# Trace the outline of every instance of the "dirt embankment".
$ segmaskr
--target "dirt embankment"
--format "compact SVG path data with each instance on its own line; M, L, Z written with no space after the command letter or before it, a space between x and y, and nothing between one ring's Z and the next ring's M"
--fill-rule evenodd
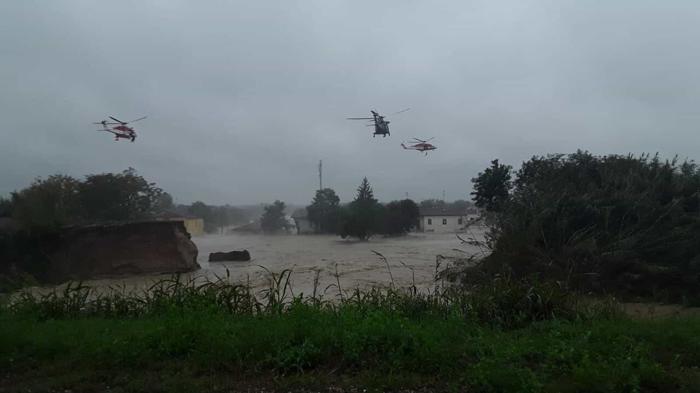
M155 221L108 225L99 225L69 228L61 232L59 238L54 242L48 254L49 265L47 271L47 277L54 282L69 280L130 275L149 273L171 273L186 272L199 269L197 258L198 250L181 222Z

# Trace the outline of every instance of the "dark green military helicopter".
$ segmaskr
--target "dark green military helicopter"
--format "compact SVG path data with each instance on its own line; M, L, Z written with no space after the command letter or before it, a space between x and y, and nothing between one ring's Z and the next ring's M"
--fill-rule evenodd
M377 111L371 110L372 117L358 117L346 118L349 120L368 120L372 121L366 126L374 126L374 130L373 137L376 137L376 135L381 135L384 137L390 135L389 126L390 121L385 120L385 116L380 115ZM394 113L391 115L402 113L411 109L406 107L406 109Z

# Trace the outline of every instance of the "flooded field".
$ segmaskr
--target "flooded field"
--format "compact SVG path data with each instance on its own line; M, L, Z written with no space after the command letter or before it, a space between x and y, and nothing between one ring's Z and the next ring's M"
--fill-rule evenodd
M437 255L449 257L470 255L479 252L478 248L464 244L453 234L442 234L416 233L404 237L390 238L374 238L367 242L344 240L336 236L324 235L299 236L227 235L209 235L192 238L199 250L198 260L201 269L186 276L191 277L215 279L221 276L235 282L248 282L254 287L260 289L267 286L269 274L265 269L278 274L286 269L292 269L291 282L294 294L304 293L309 295L313 290L315 277L319 277L317 289L321 292L338 281L344 290L377 286L384 287L390 285L393 279L396 286L409 286L413 284L420 288L433 288ZM119 279L96 280L86 283L97 287L118 285L130 288L141 288L164 276L149 275ZM248 249L253 260L247 262L208 263L207 259L210 252ZM482 238L484 229L474 229L470 232L459 236ZM387 258L388 265L378 256L373 251L379 252Z

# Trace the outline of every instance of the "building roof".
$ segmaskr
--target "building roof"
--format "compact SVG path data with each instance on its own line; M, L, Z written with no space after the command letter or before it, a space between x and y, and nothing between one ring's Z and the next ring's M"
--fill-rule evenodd
M467 209L457 208L448 206L446 207L419 207L419 216L462 216L467 215Z
M304 219L308 218L308 213L306 208L301 208L296 210L295 210L291 216L291 218L296 219Z

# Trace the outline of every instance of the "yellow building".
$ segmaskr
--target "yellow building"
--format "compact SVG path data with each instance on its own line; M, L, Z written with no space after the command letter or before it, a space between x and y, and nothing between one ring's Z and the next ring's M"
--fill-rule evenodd
M204 222L202 218L192 217L183 217L182 219L187 230L192 236L200 236L204 234Z
M204 222L202 218L191 216L184 215L172 212L163 212L157 216L157 220L176 221L182 221L188 233L192 236L200 236L204 234Z

